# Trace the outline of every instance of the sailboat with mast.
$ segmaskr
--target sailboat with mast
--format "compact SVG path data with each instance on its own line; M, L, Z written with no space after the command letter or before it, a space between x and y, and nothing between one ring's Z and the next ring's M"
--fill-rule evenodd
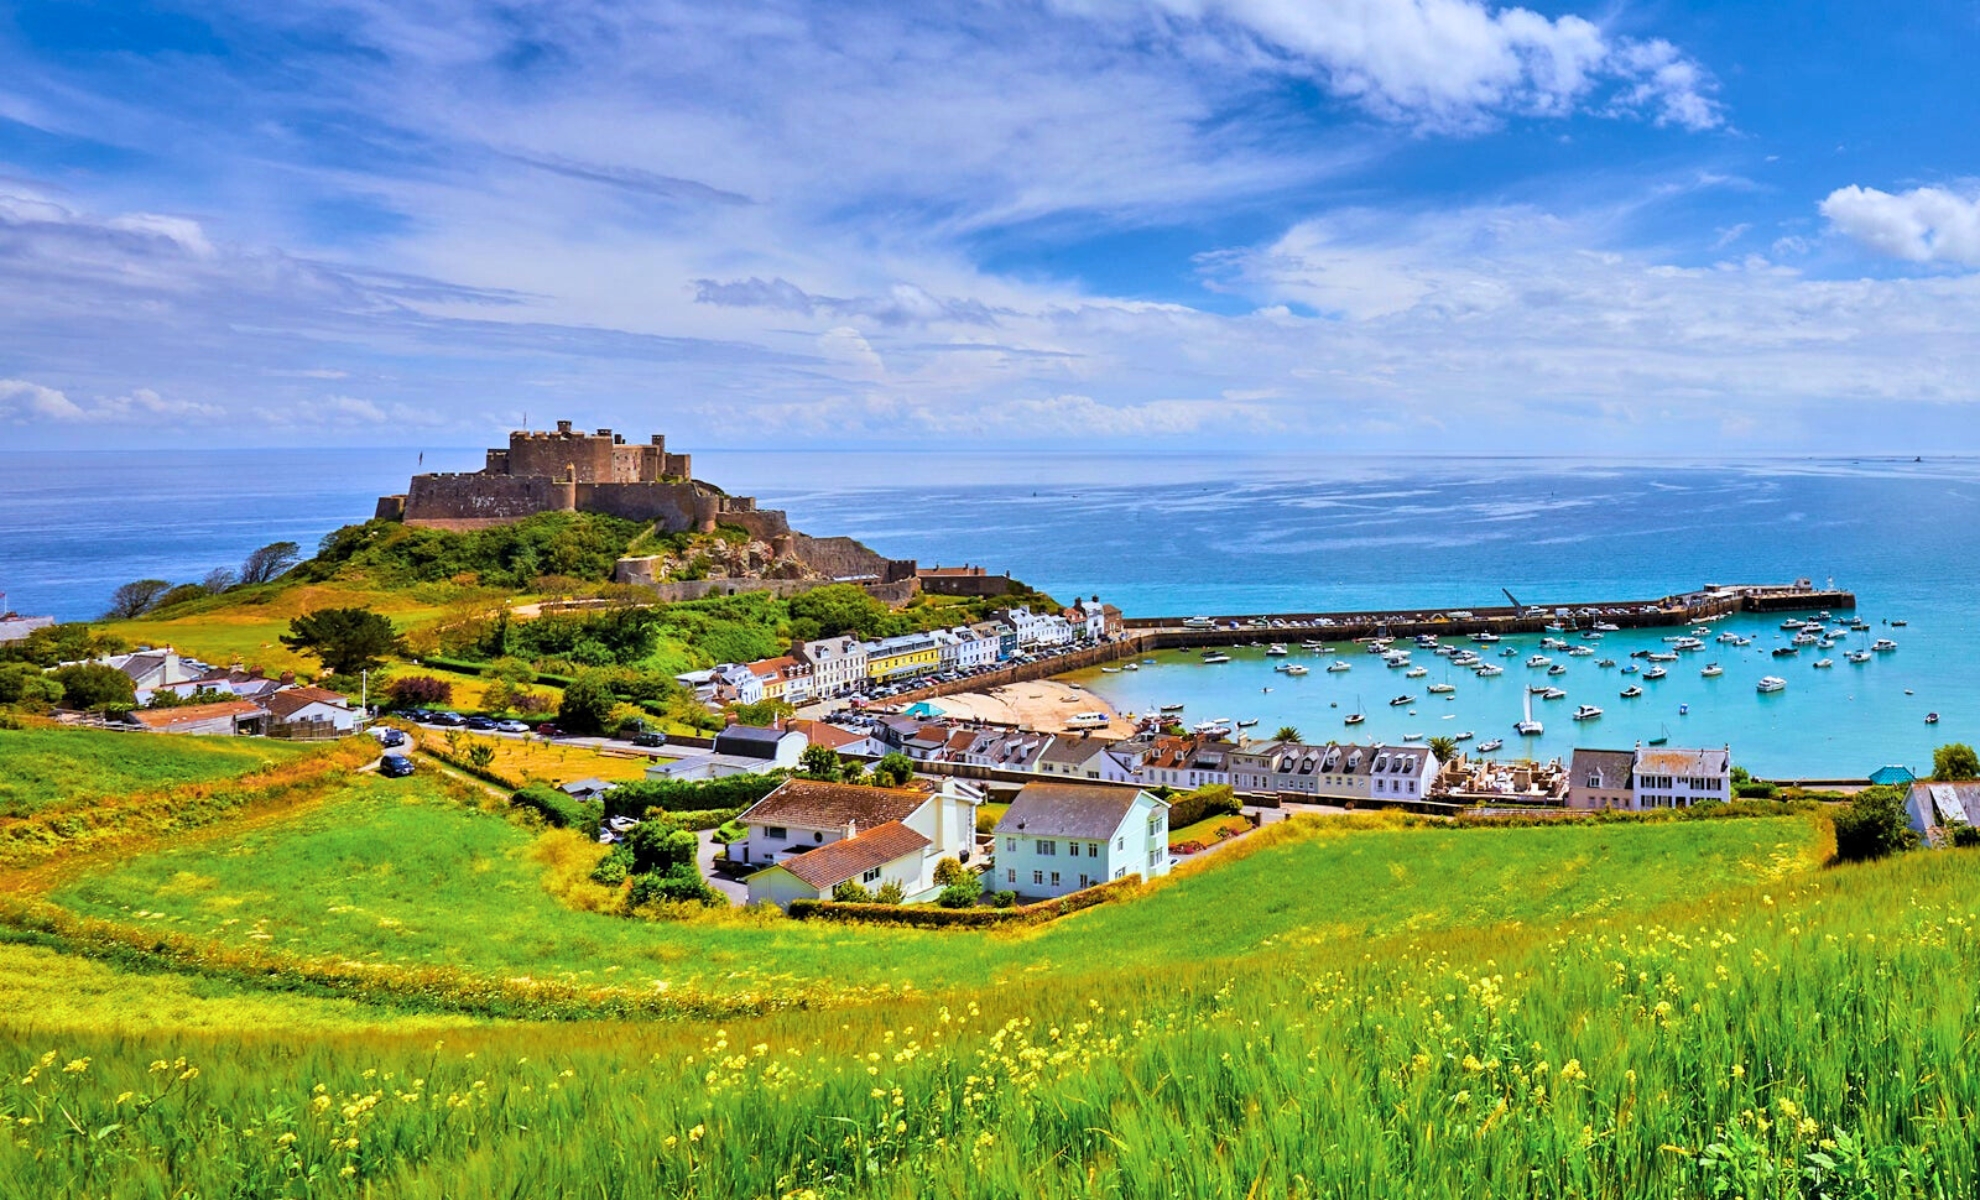
M1529 688L1523 695L1524 705L1524 719L1517 723L1515 727L1517 733L1523 736L1541 736L1544 732L1544 724L1533 717L1531 704L1532 694Z
M1361 698L1358 693L1355 711L1344 717L1344 725L1353 726L1363 723L1366 719L1366 714L1363 710Z

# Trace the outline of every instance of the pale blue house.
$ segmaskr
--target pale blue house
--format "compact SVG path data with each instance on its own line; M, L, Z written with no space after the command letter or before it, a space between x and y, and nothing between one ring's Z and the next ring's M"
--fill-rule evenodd
M1133 874L1149 879L1169 873L1168 803L1134 786L1038 782L1024 786L995 828L995 859L985 890L1009 890L1028 900L1054 898Z

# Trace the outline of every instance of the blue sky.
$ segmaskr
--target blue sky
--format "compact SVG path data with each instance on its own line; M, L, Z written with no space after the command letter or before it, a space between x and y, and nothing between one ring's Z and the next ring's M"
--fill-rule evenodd
M479 444L524 420L663 430L683 446L1244 447L1342 452L1831 453L1980 451L1980 82L1980 4L1491 4L1476 0L1051 0L930 6L389 2L177 5L44 0L0 11L0 422L14 446Z

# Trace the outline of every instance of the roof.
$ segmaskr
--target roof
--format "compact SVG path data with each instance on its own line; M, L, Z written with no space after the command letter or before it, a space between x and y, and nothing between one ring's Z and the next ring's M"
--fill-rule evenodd
M756 661L746 665L749 671L760 678L769 678L798 665L798 660L791 656L786 655Z
M560 785L560 790L573 796L585 793L605 792L613 789L616 784L594 777L587 777Z
M1137 787L1125 786L1036 782L1024 785L994 830L998 833L1023 832L1030 835L1047 835L1099 840L1112 836L1142 793Z
M1674 749L1646 748L1637 752L1636 770L1640 774L1684 776L1718 775L1726 772L1729 766L1729 752L1723 749Z
M868 735L825 722L812 720L794 720L787 722L787 730L805 733L811 744L826 746L835 750L868 740Z
M1106 740L1072 736L1059 736L1036 759L1040 765L1048 763L1067 766L1076 766L1089 760L1095 755L1104 751L1110 743Z
M778 862L771 869L783 869L813 888L824 890L884 864L921 851L931 844L929 839L898 821L890 821L849 838L845 838Z
M841 828L851 821L859 829L872 829L889 822L904 820L929 799L928 795L917 791L871 787L803 779L789 779L739 816L740 821L759 824L792 824L815 828Z
M1952 824L1980 825L1980 782L1938 782L1920 781L1912 784L1909 797L1926 826L1942 827Z
M162 709L136 710L129 714L133 720L149 729L168 728L175 725L198 723L224 718L260 717L263 711L253 703L243 700L232 700Z
M715 736L713 749L716 753L763 759L773 759L783 738L790 735L790 731L743 725L730 725Z
M1587 749L1576 748L1572 754L1570 787L1591 787L1598 790L1629 791L1637 757L1634 751Z
M903 710L903 715L909 717L938 717L944 714L940 707L926 701L919 701Z
M1871 773L1867 780L1874 785L1896 785L1909 784L1915 781L1917 777L1909 768L1901 765L1886 765Z
M341 694L312 686L302 686L282 689L264 697L262 703L264 708L279 719L286 719L309 705L321 703L342 709L350 709L349 700Z

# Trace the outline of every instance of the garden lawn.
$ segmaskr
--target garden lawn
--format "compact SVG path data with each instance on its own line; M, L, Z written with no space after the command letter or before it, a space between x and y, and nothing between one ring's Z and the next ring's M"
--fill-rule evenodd
M1250 822L1239 814L1224 814L1211 817L1177 829L1171 829L1168 840L1171 849L1180 844L1194 841L1206 846L1213 845L1220 841L1219 832L1225 829L1231 830L1233 835L1244 833L1251 828Z
M526 742L517 739L462 733L460 743L463 755L471 745L487 744L494 748L496 757L489 770L504 778L523 783L542 781L557 785L592 777L614 782L643 780L648 766L673 761L669 758L638 755L600 753L587 747L566 745L532 739ZM417 732L422 744L450 753L445 733L424 729Z
M267 739L180 736L84 729L38 727L0 731L0 817L19 817L108 797L157 792L176 786L234 777L307 754L311 747Z

